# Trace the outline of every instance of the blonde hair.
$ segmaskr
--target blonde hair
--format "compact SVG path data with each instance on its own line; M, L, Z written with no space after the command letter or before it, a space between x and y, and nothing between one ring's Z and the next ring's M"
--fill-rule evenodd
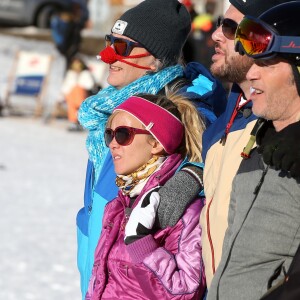
M181 116L181 120L184 125L185 133L185 140L181 148L181 153L188 157L189 161L194 162L202 162L202 136L205 129L205 125L203 116L197 110L193 103L182 96L178 94L170 94L166 96L176 105L179 112Z

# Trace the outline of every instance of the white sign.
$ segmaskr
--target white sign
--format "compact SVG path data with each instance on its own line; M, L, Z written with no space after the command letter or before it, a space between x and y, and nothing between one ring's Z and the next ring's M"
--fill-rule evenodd
M18 57L18 62L15 75L15 84L14 93L17 94L36 95L40 93L42 88L43 82L45 78L49 72L51 60L51 56L46 54L42 54L31 52L20 51Z

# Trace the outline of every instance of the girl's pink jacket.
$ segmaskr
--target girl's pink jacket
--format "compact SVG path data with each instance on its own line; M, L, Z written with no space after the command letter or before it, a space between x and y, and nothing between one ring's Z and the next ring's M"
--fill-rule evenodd
M124 243L124 230L126 222L125 210L129 205L130 199L119 192L118 196L106 206L103 219L103 229L95 253L95 261L87 293L86 300L97 299L107 300L118 299L122 300L143 299L157 299L161 300L168 299L201 299L205 289L205 278L201 252L201 229L199 225L199 217L203 204L202 199L196 199L186 210L182 217L175 226L164 229L138 240L127 246ZM134 207L145 192L157 186L161 186L173 175L182 161L178 154L172 154L164 163L161 169L153 174L134 203Z

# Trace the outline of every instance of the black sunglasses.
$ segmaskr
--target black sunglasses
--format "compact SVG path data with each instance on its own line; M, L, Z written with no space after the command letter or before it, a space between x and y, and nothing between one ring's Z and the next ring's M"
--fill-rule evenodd
M234 40L236 31L238 26L238 23L231 19L227 18L224 19L224 18L220 16L217 20L217 27L218 29L221 25L222 27L222 31L225 37L230 40Z
M141 129L131 127L127 126L119 126L114 130L110 128L106 128L104 135L105 143L108 148L110 146L109 145L115 137L117 143L122 146L126 146L131 144L136 134L143 134L152 135L149 131Z
M105 35L106 48L108 46L114 45L113 46L115 51L118 55L125 56L129 56L129 55L133 49L133 48L138 47L143 47L141 44L125 39L117 37L115 37L112 35Z

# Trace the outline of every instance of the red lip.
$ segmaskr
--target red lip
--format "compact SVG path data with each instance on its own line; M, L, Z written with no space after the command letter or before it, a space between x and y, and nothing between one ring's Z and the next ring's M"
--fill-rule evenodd
M114 70L115 72L116 69L120 70L123 68L120 66L117 65L119 64L110 64L110 70Z
M221 57L225 57L224 56L223 52L221 52L217 51L212 57L212 61L214 62L221 58Z
M264 93L261 89L253 87L251 87L250 91L250 95L251 99L256 99L254 98L258 97ZM261 92L257 93L257 90Z
M111 157L112 155L113 159L117 156L120 158L122 157L121 154L119 154L115 152L111 152Z
M224 53L220 47L215 47L215 53L218 54L224 55Z

